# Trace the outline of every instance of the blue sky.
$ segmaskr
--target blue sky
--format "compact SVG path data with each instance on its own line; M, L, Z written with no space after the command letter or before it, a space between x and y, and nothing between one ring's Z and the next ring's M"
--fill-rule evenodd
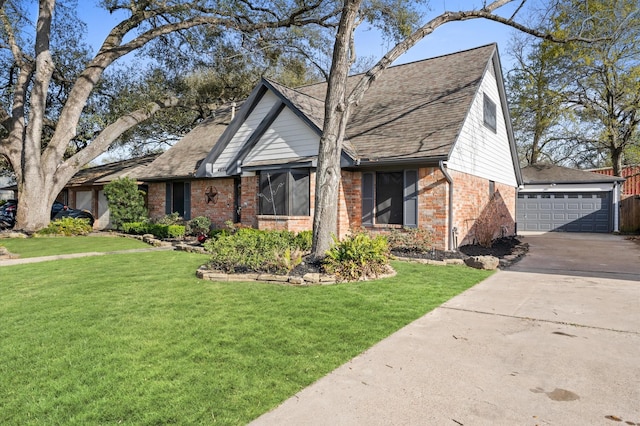
M494 42L498 43L503 67L505 72L511 67L508 52L508 42L514 30L504 25L481 19L467 21L447 23L436 30L397 60L396 64L411 62L480 46ZM79 3L79 15L88 25L88 41L96 50L109 32L121 19L125 18L124 14L111 15L106 11L95 6L95 2L85 0ZM356 48L358 57L369 57L377 60L393 46L384 40L379 33L364 24L358 30L356 34ZM437 5L433 1L431 11L426 15L427 19L434 17L446 10L469 10L479 3L478 1L462 0L439 0ZM515 8L515 4L501 8L501 14L507 16L511 14Z

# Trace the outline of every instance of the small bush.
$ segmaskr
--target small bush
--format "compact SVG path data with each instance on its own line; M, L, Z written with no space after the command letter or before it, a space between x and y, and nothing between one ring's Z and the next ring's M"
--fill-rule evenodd
M357 233L340 241L334 238L334 243L328 252L325 261L325 269L330 273L335 274L336 278L341 281L352 281L370 277L376 277L380 274L385 272L389 269L390 252L387 240L384 236L379 235L373 238L365 233Z
M433 247L433 238L431 232L422 228L404 228L400 230L396 229L391 230L387 236L388 243L391 250L396 250L406 252L412 252L425 253L431 251Z
M122 223L122 230L124 233L136 235L142 235L146 233L148 228L149 222L132 222L130 223Z
M208 217L204 216L199 216L194 218L187 222L186 227L186 235L196 236L199 234L209 235L210 230L212 225L211 221Z
M183 219L178 212L175 212L164 216L163 217L152 220L153 224L166 225L184 225L184 221Z
M182 238L185 234L185 225L166 225L147 222L134 222L132 223L126 223L122 224L122 228L123 232L130 234L138 235L151 234L160 239L169 238Z
M313 234L311 230L307 231L302 231L298 233L294 236L293 245L298 248L302 251L307 252L311 250L312 246L312 238Z
M138 189L136 180L128 177L124 177L115 180L104 186L104 193L109 205L110 214L110 218L116 229L121 229L124 223L139 221L147 216L147 211L144 205L144 192Z
M47 227L42 229L37 232L38 235L55 235L66 236L87 235L94 229L87 219L64 217L64 218L53 220Z
M305 250L301 246L306 244L307 236L298 237L295 233L288 231L267 231L248 228L234 228L235 231L218 231L203 245L212 254L210 267L227 272L250 271L286 274L301 263Z

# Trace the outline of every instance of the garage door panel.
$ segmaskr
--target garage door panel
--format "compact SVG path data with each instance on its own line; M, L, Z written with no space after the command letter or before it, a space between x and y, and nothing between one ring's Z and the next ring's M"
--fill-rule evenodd
M611 220L609 207L611 198L609 193L518 193L517 211L516 215L519 229L534 231L594 232L609 232Z

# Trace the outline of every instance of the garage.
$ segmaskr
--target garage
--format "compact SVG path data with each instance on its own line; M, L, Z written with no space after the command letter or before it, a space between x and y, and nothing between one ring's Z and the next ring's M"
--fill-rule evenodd
M524 185L519 189L516 207L516 220L519 232L571 232L606 233L618 230L618 205L620 186L625 179L552 165L535 165L522 168Z
M547 232L551 231L574 232L611 232L611 193L603 192L596 193L519 193L517 204L519 230L525 231L540 231Z

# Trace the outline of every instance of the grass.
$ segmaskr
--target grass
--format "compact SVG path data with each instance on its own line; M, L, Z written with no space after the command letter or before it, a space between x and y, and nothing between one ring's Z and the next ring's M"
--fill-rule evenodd
M121 250L143 248L148 248L149 245L141 241L131 238L126 238L114 236L78 236L76 237L43 237L20 239L0 239L0 246L4 246L12 253L19 254L21 258L27 258L44 256L90 252L107 252Z
M0 295L0 425L54 424L77 425L98 424L152 425L157 424L246 424L385 337L488 276L488 272L459 267L439 267L395 262L397 277L369 282L310 287L295 287L254 283L223 283L197 280L194 270L206 260L206 256L179 252L155 252L101 256L1 268Z

